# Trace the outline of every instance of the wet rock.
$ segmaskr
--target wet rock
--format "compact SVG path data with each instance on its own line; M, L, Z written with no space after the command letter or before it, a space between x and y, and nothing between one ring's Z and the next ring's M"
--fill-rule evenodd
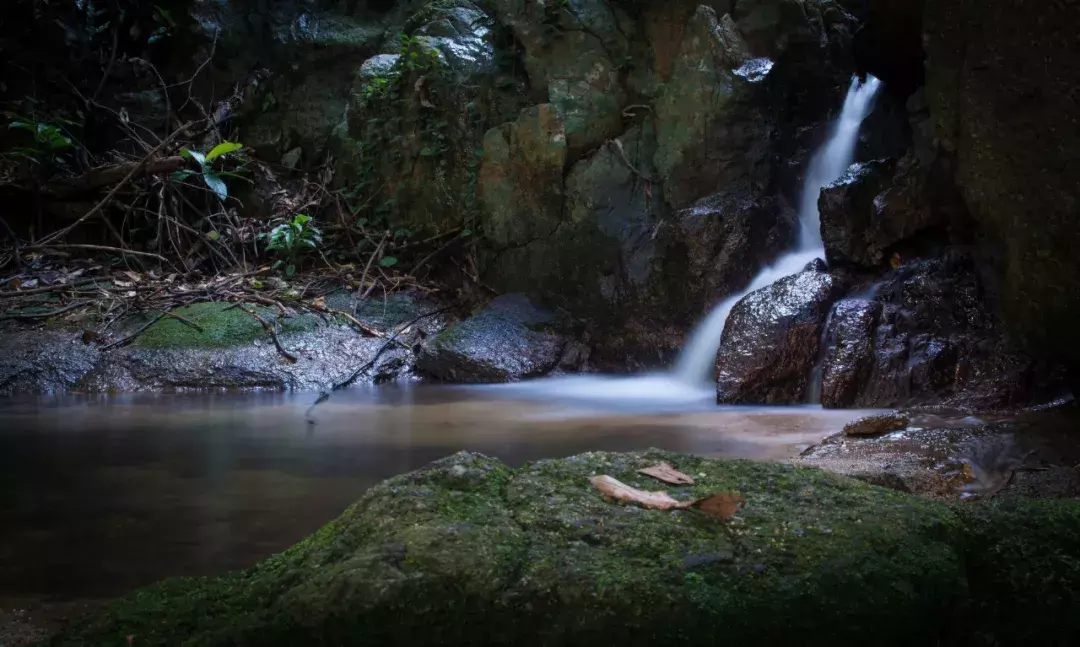
M538 329L554 320L552 314L535 306L523 294L509 294L495 298L477 314L453 326L426 342L417 357L416 370L435 379L469 383L504 382L544 375L557 366L566 343L563 337Z
M342 319L327 323L311 314L282 317L273 309L251 304L247 306L276 327L281 344L297 360L291 363L280 354L259 322L240 309L230 309L226 303L199 303L173 311L191 324L172 318L161 319L142 332L130 345L102 352L100 343L83 344L81 333L24 331L0 335L0 347L9 350L0 356L0 386L6 393L55 394L71 392L111 393L189 389L243 389L322 390L351 375L358 368L375 360L369 371L357 380L385 382L407 377L412 367L412 353L397 347L386 350L375 359L386 340L360 335ZM342 292L327 299L341 310L355 309L356 318L376 330L389 330L437 307L425 299L404 293L356 308ZM140 317L122 321L114 339L121 339L140 329L148 320ZM416 324L428 334L437 333L445 324L444 318L432 317Z
M882 264L884 250L874 243L879 217L875 207L875 198L884 190L893 173L894 165L886 159L854 164L837 180L822 188L818 201L821 224L821 234L825 247L827 260L831 264L851 263L872 266Z
M484 137L484 154L478 182L478 192L484 212L485 231L494 244L503 247L521 245L552 234L560 222L563 203L563 171L566 161L567 149L565 128L554 106L543 104L524 110L515 122L489 130Z
M1052 368L1031 361L1009 344L986 305L970 258L956 254L940 259L913 262L892 272L862 298L840 300L833 309L825 337L822 374L821 401L825 407L889 407L942 401L979 410L1015 406L1047 392L1057 378Z
M822 327L830 307L844 287L840 280L826 273L810 270L781 279L772 285L749 294L735 305L727 321L717 359L717 398L719 403L795 403L804 401L810 376L817 359Z
M881 160L855 164L839 179L822 190L819 200L822 232L827 257L832 264L849 264L869 268L883 266L892 252L899 249L907 253L912 246L927 245L919 237L927 237L946 224L951 206L948 196L933 190L915 155L911 152L897 163Z
M898 412L890 412L863 417L849 423L843 428L843 433L848 436L864 436L879 435L906 428L910 421L908 415Z
M696 291L691 298L694 303L714 304L748 285L760 268L768 264L789 247L794 237L793 216L778 199L754 200L746 187L719 193L700 200L690 207L675 214L679 234L687 249L688 286Z
M81 332L9 329L0 333L0 395L30 394L35 395L44 394L49 395L66 393L77 385L82 378L94 368L101 356L99 344L84 344Z
M923 20L927 58L926 93L941 151L952 167L963 198L983 236L978 245L985 256L990 294L999 294L1004 321L1013 333L1044 357L1080 364L1080 349L1074 341L1080 313L1080 229L1076 225L1076 205L1080 203L1080 187L1071 171L1080 142L1075 62L1080 58L1080 44L1075 37L1080 21L1076 7L1054 2L1038 12L1015 11L1004 5L978 7L956 0L925 4Z

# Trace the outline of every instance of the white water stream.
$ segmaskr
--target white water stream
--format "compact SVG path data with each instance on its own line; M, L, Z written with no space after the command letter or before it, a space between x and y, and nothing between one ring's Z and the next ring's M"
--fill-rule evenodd
M811 261L824 256L817 201L821 188L839 178L852 163L860 125L871 110L874 98L881 84L877 78L869 75L864 83L853 76L841 113L832 126L829 139L815 154L807 171L798 212L800 229L797 247L764 268L741 292L730 296L717 305L695 329L671 373L626 377L578 376L566 378L552 378L493 387L520 396L540 397L547 400L566 399L653 409L659 407L681 408L693 403L711 402L715 397L713 378L716 356L731 309L746 295L802 270Z

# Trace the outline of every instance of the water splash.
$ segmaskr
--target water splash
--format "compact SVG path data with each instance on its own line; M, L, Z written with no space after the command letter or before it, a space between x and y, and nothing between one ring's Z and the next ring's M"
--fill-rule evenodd
M820 231L820 220L817 203L821 188L839 178L852 163L860 125L871 109L874 97L881 85L877 78L869 75L864 83L853 77L840 115L834 123L828 140L812 159L807 172L799 209L800 234L797 248L763 269L744 290L727 298L717 305L694 331L688 343L681 353L673 377L687 384L695 385L710 382L713 374L716 354L721 342L726 321L734 305L749 293L767 286L786 276L800 272L810 261L823 256L824 251Z

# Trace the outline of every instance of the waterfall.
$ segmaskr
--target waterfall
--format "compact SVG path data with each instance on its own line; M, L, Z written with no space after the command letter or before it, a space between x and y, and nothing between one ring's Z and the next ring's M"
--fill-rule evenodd
M693 385L711 382L717 353L722 339L725 323L734 305L749 293L767 286L782 278L800 272L810 261L823 256L824 251L820 231L820 220L817 203L821 188L839 178L852 163L860 125L871 109L873 99L881 84L877 78L868 75L865 83L853 77L840 115L832 126L829 138L813 157L807 171L799 207L798 218L800 229L797 247L763 269L742 292L730 296L717 305L694 331L681 353L674 371L674 377L682 382Z

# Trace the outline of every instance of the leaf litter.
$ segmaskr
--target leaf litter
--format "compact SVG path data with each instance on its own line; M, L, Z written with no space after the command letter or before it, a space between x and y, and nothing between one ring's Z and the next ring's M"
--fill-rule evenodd
M660 462L652 466L638 470L639 473L652 477L669 484L676 485L693 485L695 482L694 478L675 469L670 463L664 462Z

